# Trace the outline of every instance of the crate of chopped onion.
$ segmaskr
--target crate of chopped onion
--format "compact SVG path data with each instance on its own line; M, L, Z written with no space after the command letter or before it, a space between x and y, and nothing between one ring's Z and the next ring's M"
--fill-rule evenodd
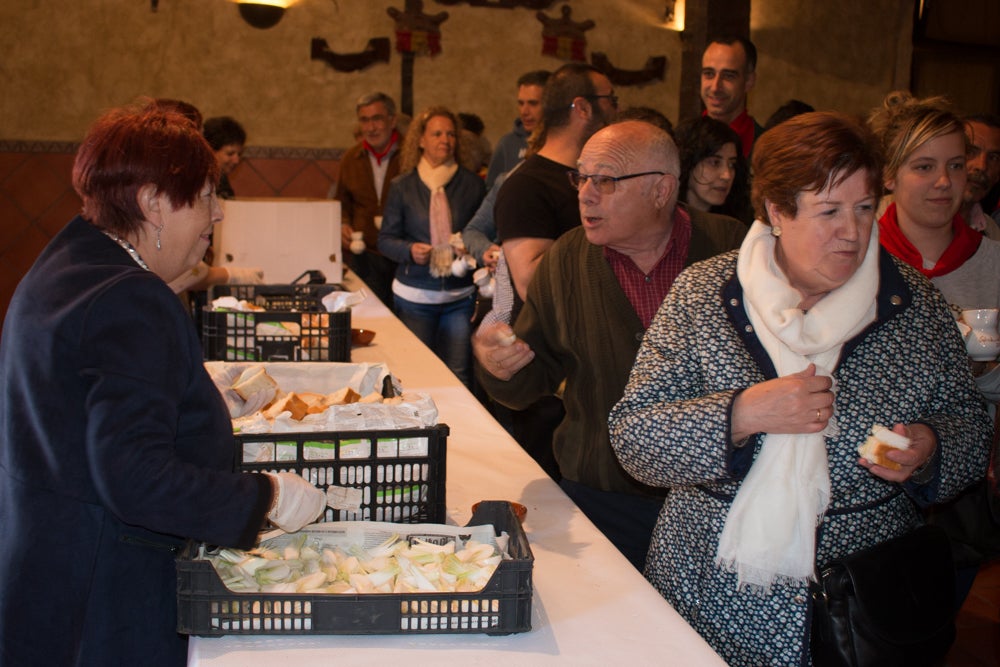
M190 544L178 559L178 632L204 636L279 634L398 634L465 633L508 634L530 630L533 555L520 523L507 501L481 501L467 526L370 522L342 522L316 524L299 533L265 536L254 550L212 549L203 544Z

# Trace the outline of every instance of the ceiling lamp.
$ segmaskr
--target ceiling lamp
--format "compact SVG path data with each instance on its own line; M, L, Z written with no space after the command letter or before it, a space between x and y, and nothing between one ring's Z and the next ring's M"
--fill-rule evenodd
M241 17L252 27L263 29L271 28L279 22L285 13L289 0L238 0L238 7Z

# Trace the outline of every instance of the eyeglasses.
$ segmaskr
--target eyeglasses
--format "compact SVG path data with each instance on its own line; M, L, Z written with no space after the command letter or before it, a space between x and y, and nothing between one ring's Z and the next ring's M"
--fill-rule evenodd
M626 180L648 175L665 175L667 172L659 171L650 171L625 175L616 177L604 175L596 175L584 174L574 170L567 173L570 182L573 187L578 190L582 189L583 185L589 180L597 191L601 194L608 195L613 194L616 188L616 184L620 181Z
M582 97L588 100L608 99L611 106L616 109L618 108L618 97L613 94L608 94L604 95L587 95Z

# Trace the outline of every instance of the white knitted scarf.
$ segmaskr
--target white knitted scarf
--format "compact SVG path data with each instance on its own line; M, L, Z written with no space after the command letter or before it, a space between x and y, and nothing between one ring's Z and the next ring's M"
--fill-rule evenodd
M431 191L429 210L430 234L431 245L430 274L435 277L451 276L451 265L454 258L454 251L450 243L452 231L452 221L450 208L444 188L457 171L458 165L453 159L434 167L422 156L417 166L418 175L422 181Z
M727 515L715 560L720 566L738 574L738 588L751 587L767 592L776 581L804 583L814 576L816 527L831 500L825 437L836 435L836 410L825 431L815 434L765 434L760 452L744 480ZM863 263L845 284L827 294L805 313L798 306L803 296L790 284L775 260L775 242L770 226L756 220L741 245L736 272L744 291L745 308L756 333L780 377L801 371L815 362L818 374L831 376L844 343L875 320L878 283L878 227L873 228Z

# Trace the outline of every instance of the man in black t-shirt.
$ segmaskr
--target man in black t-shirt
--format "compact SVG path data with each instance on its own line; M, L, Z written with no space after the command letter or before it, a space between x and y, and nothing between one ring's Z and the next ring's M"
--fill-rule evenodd
M582 147L593 134L614 120L617 112L617 98L608 77L589 65L570 64L562 67L549 78L543 97L543 108L541 146L523 165L508 177L498 193L494 215L498 233L515 292L514 309L510 321L516 319L537 264L548 247L563 233L580 224L576 190L570 184L567 173L574 170Z
M505 266L497 272L496 297L509 293L513 299L494 298L494 309L501 303L512 303L511 313L490 313L486 320L513 323L519 313L535 270L543 255L558 237L580 224L577 190L570 184L568 173L576 169L576 163L584 144L593 134L614 120L617 113L617 100L610 80L596 68L581 64L568 64L555 71L548 80L542 100L542 129L538 142L540 148L511 173L498 192L494 215ZM558 481L561 477L552 449L552 434L564 415L562 400L554 395L540 400L525 410L513 411L496 404L493 412L518 442L552 478ZM505 275L509 276L507 285L499 284Z

